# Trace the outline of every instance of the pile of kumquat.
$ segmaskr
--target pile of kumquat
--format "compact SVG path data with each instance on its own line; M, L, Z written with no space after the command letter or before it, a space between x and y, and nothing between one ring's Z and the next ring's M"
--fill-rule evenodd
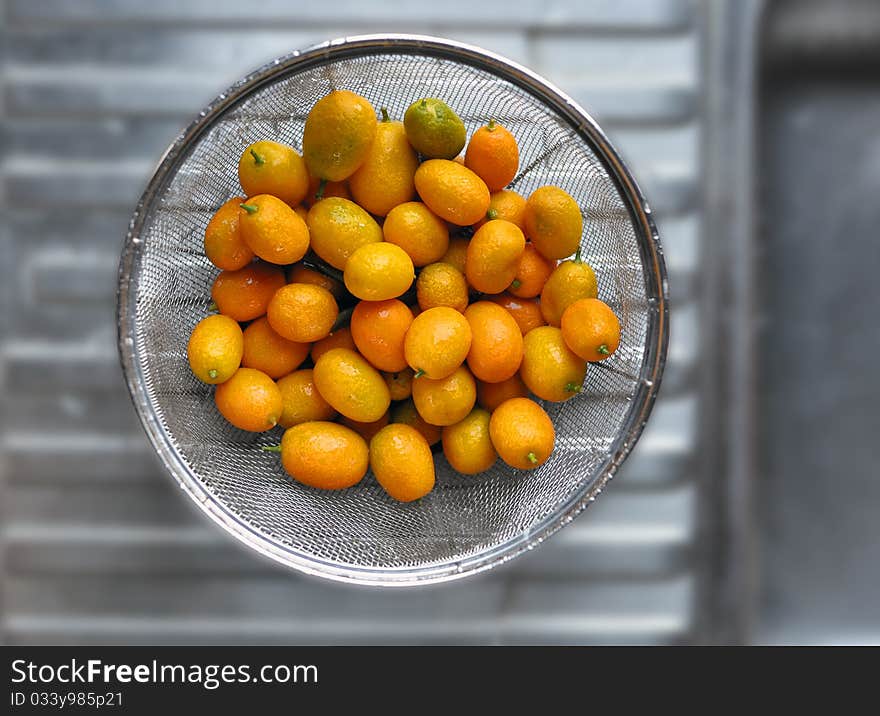
M597 280L592 268L581 259L582 211L574 199L558 186L543 186L525 197L508 188L519 170L519 150L513 134L492 118L468 139L465 125L452 109L435 97L416 100L397 122L382 108L380 119L367 99L342 89L319 99L306 118L301 155L292 147L269 140L256 141L244 150L237 165L242 193L221 205L205 228L204 254L220 271L210 292L216 311L195 325L186 350L193 374L204 383L215 385L215 407L237 429L256 432L284 428L278 451L284 468L296 481L315 488L340 489L358 484L370 469L389 496L408 503L429 494L435 483L433 446L438 444L453 469L468 476L488 470L498 458L516 469L534 469L549 460L556 436L551 418L530 395L546 401L566 401L581 391L588 363L606 359L618 349L621 325L611 308L597 298Z

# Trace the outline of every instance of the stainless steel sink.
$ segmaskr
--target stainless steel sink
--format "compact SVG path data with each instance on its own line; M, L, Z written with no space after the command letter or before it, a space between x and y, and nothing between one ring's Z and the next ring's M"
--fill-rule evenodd
M877 357L880 353L880 242L880 5L875 2L778 2L769 4L763 19L757 110L755 179L758 215L756 238L757 292L755 350L756 508L758 514L760 569L758 616L753 639L773 642L880 643L880 442L877 438L880 385Z
M761 2L757 0L560 0L549 5L515 0L389 6L340 0L330 9L315 3L269 2L256 7L229 0L205 4L2 0L2 204L7 221L0 228L0 472L3 495L0 640L11 643L355 643L509 643L880 642L880 519L880 456L872 407L880 402L875 372L879 299L875 242L880 202L880 21L875 3ZM633 167L656 211L670 269L671 348L663 387L645 436L598 504L547 544L504 569L459 585L392 595L328 585L287 573L244 552L196 515L161 472L134 417L117 365L113 303L118 251L133 206L162 148L217 90L268 58L333 36L376 31L423 32L476 43L537 69L593 111Z
M876 376L880 291L875 276L879 264L875 235L880 213L880 73L880 5L865 1L829 2L754 1L728 4L712 17L709 44L710 119L708 192L718 240L705 277L715 283L714 377L719 387L711 424L719 480L713 484L713 527L719 538L714 584L718 598L712 622L714 640L762 643L879 643L880 635L880 522L875 517L880 500L880 451L874 435L880 384Z

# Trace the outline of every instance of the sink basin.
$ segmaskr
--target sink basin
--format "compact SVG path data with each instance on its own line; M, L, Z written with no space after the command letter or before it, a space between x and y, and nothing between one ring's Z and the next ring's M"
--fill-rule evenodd
M804 3L776 2L765 7L758 70L755 167L757 226L754 242L757 273L754 418L756 439L754 489L758 535L758 595L752 640L773 643L879 643L880 639L880 444L877 438L880 381L878 377L880 294L878 237L880 203L880 5L869 2Z

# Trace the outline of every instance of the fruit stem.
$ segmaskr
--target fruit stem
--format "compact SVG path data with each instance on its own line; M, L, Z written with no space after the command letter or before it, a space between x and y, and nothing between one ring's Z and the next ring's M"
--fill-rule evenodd
M602 355L610 355L610 352L606 344L602 344L597 348L597 352L601 354Z
M390 117L387 108L381 106L380 111L382 116L382 120L380 120L384 123L390 122Z
M418 369L414 374L414 379L417 379L421 377L427 373L422 369Z
M318 187L315 193L315 199L318 200L322 199L326 187L327 181L326 179L321 179L319 183Z
M574 261L576 262L574 263L582 263L582 248L583 247L579 246L576 252Z
M567 383L565 387L565 392L580 393L582 386L572 383Z
M498 211L494 208L490 208L487 212L487 219L492 220L496 219L498 215Z
M514 279L510 285L510 288L514 290L518 289L522 285L520 280L518 279Z
M259 154L253 149L251 149L250 152L254 159L256 165L261 165L265 163L265 158Z
M243 203L239 206L249 214L253 214L257 212L259 207L255 205Z
M422 108L426 108L427 106L427 98L423 98L421 101L420 105Z
M209 305L207 310L210 312L214 312L218 311L218 306L216 302L212 301Z
M526 457L532 464L536 464L538 461L537 457L534 452L529 452Z
M268 452L274 452L279 453L283 450L280 445L273 445L269 446L261 446L261 450Z
M495 130L496 124L494 118L490 118L490 119L487 126L487 130L491 132Z
M211 379L215 379L218 375L218 371L215 369L211 369L208 371L208 375Z

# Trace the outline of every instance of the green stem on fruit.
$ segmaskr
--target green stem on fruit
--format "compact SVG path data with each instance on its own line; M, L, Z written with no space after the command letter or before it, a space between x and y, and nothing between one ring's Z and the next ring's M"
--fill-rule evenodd
M387 108L381 106L380 110L382 117L382 118L381 122L386 123L390 122L390 117Z
M494 208L489 208L486 215L488 220L493 220L497 218L498 214L497 210Z
M565 391L571 393L579 393L583 387L581 386L570 382L565 385Z
M315 193L315 200L319 200L323 198L323 195L326 187L327 181L326 179L321 179Z
M243 203L239 205L243 209L249 214L253 214L257 212L259 208L257 205Z
M420 104L421 108L426 108L427 106L427 98L423 98Z
M214 312L218 311L218 307L217 303L212 301L209 305L207 310L209 311L207 312Z
M254 159L256 165L261 165L265 163L265 158L261 155L257 153L254 149L251 149L250 152Z
M583 247L579 246L576 252L574 261L576 262L574 263L583 263L582 256L582 248Z
M496 123L494 118L490 118L490 119L487 126L487 130L491 132L494 131L495 127L496 127Z
M425 375L426 373L427 372L422 369L418 369L414 374L413 379L417 379Z
M518 279L514 279L510 285L510 288L514 290L518 289L522 285L520 280Z
M529 452L526 457L532 464L536 464L538 461L537 457L534 452Z
M261 449L262 451L279 453L283 450L280 445L272 445L270 446L262 446Z
M214 379L216 379L218 375L218 371L215 369L209 369L208 374L209 378Z
M602 355L606 355L604 356L610 355L610 352L606 344L602 344L597 348L597 352Z

